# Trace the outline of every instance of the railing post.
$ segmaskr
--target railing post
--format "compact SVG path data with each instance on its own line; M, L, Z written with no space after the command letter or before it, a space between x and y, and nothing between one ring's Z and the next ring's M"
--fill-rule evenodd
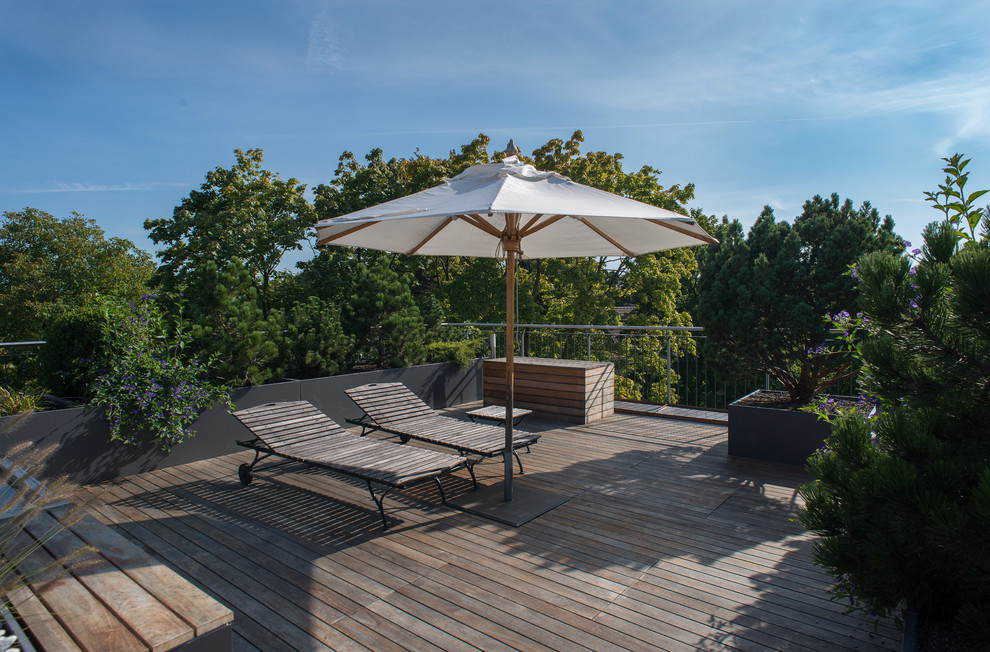
M587 361L591 361L592 357L591 356L592 351L591 342L591 332L589 329L587 339Z
M497 340L496 335L494 327L489 337L489 344L492 358L497 357Z
M666 404L670 406L671 398L671 334L667 333L667 365L666 369L667 379L667 397Z

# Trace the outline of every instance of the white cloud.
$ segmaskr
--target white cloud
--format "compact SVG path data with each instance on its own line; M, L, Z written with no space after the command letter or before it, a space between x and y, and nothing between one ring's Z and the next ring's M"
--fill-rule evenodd
M154 182L146 183L132 183L113 185L55 181L46 187L27 188L7 191L12 193L23 194L67 193L80 192L107 192L156 191L171 190L175 188L188 188L191 184Z
M345 59L345 51L341 44L336 23L336 17L331 8L330 3L324 3L318 10L311 24L309 34L306 61L306 69L310 72L328 72L332 73L342 71Z

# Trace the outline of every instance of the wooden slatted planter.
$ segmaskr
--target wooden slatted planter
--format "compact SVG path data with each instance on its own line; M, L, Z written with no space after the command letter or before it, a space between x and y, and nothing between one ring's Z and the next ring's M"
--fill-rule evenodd
M579 423L589 423L614 414L614 367L612 363L600 362L520 357L515 359L514 407L530 409L535 416ZM483 396L485 405L503 405L505 401L505 358L483 360Z

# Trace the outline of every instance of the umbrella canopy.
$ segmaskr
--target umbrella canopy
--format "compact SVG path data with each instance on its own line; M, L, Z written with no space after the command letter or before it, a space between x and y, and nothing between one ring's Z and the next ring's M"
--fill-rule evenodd
M503 257L503 238L512 237L521 242L520 255L526 258L604 256L634 256L665 249L716 242L693 219L664 209L573 182L557 173L540 171L511 157L500 163L473 166L439 186L332 219L317 222L318 244L337 244L409 254Z
M635 256L660 250L717 242L690 217L574 182L558 173L541 171L510 156L499 163L473 166L439 186L317 223L318 244L342 245L416 255L450 255L507 258L505 471L504 500L512 501L513 383L513 336L514 314L513 292L516 256L524 258L606 256Z

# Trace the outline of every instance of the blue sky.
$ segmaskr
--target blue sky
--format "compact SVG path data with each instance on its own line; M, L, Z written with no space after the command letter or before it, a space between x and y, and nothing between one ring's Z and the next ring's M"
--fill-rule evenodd
M511 137L527 153L548 140L584 130L586 149L623 153L627 171L648 164L661 169L664 184L695 182L697 207L751 224L765 204L790 221L811 195L836 193L893 215L898 233L917 241L923 225L937 217L921 195L942 180L940 158L960 150L973 158L970 188L990 188L990 2L734 1L671 2L557 0L478 2L307 0L272 2L0 1L0 211L37 207L63 218L74 210L94 219L112 236L126 237L150 252L143 220L166 216L216 166L230 167L234 149L263 148L266 168L313 186L330 180L342 150L362 155L379 146L387 156L443 155L484 132L500 150Z

